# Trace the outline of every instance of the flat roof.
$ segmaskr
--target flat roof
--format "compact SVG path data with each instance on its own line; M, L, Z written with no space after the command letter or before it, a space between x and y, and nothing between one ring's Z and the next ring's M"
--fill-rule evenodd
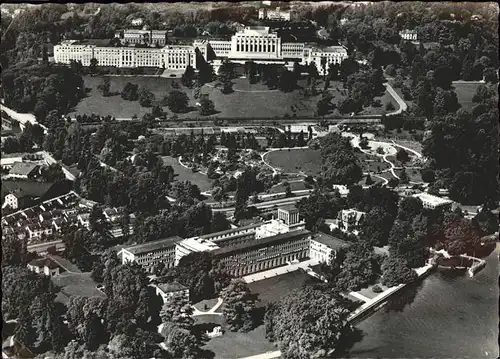
M187 287L177 282L168 282L166 283L159 283L155 285L159 288L159 289L165 293L170 293L184 290L188 289Z
M155 251L160 249L174 246L177 242L182 241L182 237L177 236L170 237L151 242L140 244L134 246L128 247L123 249L135 255Z
M240 232L241 231L245 230L259 227L263 224L260 223L256 223L258 224L253 224L245 226L230 229L223 231L213 233L200 236L200 238L202 238L206 239L218 236L223 235Z
M218 249L219 247L213 242L207 239L199 237L191 237L193 238L188 238L183 240L178 244L191 250L198 251L198 252Z
M312 240L314 240L327 246L332 249L339 249L348 247L350 244L340 239L326 234L321 232L317 232L319 233L314 234L312 238Z
M297 237L304 237L308 236L311 232L305 229L279 234L274 236L261 238L234 246L229 246L218 249L214 251L215 256L216 255L239 251L247 249L254 247L260 247L268 245L272 243L277 242L283 241Z
M427 192L421 192L423 193L418 193L411 196L422 200L423 201L428 202L432 204L437 206L445 204L449 204L453 203L453 201L448 199L444 199L440 197L426 193Z

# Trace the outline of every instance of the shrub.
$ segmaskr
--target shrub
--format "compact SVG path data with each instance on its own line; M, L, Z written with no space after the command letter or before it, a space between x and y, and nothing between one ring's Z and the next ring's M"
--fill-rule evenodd
M372 289L374 293L379 293L383 292L383 289L377 284L373 286Z

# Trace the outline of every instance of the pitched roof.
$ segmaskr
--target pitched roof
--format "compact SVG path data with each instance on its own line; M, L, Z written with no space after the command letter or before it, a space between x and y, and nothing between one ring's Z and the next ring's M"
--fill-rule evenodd
M20 198L30 196L37 197L41 197L47 193L54 185L54 183L41 182L33 181L20 181L2 180L2 197L7 194L11 193Z
M129 247L123 249L128 251L136 255L139 254L151 252L159 249L166 248L173 246L177 242L182 240L182 238L178 236L174 236L156 241L150 242Z
M29 265L34 266L41 268L45 267L45 266L49 268L50 269L54 269L58 268L58 265L49 258L39 258L41 259L36 259L29 262Z
M10 169L9 174L25 175L27 176L37 168L39 167L39 165L34 163L24 162L15 162L12 168Z

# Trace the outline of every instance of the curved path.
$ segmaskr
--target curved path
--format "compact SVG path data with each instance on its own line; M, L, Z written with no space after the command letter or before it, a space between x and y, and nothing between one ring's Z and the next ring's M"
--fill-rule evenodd
M199 310L194 306L191 306L193 310L193 312L192 316L211 315L222 315L222 313L218 312L215 311L220 308L220 307L223 303L223 299L219 297L218 300L218 301L210 310L203 312Z

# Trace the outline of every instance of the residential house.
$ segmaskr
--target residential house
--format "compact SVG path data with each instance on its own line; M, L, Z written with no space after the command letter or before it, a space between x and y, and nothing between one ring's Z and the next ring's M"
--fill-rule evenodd
M47 276L52 276L59 275L60 271L59 267L54 261L49 258L39 258L41 259L36 259L29 262L27 266L29 270L34 272L38 274L43 274Z

